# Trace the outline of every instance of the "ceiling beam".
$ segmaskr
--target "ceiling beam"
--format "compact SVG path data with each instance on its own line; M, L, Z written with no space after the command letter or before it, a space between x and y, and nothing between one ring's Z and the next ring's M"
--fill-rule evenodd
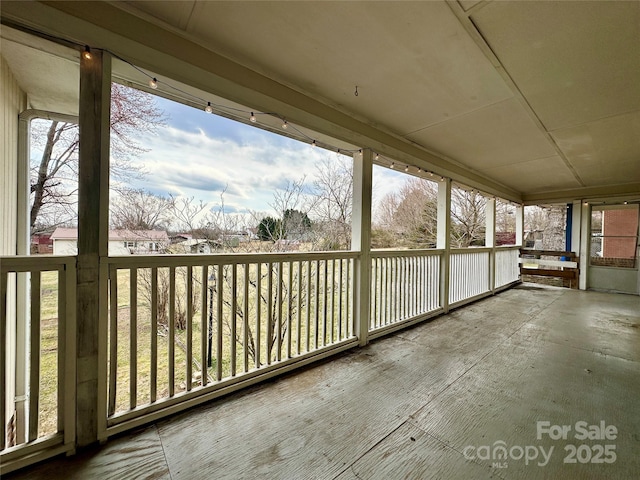
M507 86L518 100L531 119L542 134L549 142L555 150L557 154L572 174L575 179L581 186L585 186L585 184L573 166L547 129L498 57L493 50L490 45L476 25L472 17L473 13L486 6L486 2L477 5L466 12L462 7L457 0L446 0L447 4L471 37L501 76Z
M618 197L629 200L640 199L640 183L632 183L617 185L592 187L588 187L529 194L524 194L522 198L525 205L533 205L545 203L559 203L568 202L576 200L582 200L601 199L611 197Z

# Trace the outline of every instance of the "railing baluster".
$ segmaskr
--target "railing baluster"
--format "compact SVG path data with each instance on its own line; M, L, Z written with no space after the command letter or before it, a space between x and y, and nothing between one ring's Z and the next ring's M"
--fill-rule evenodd
M169 319L168 358L168 372L169 392L169 396L173 397L175 393L175 312L176 290L176 273L175 266L171 266L169 272Z
M267 291L267 296L266 294L267 304L267 337L266 341L267 353L267 365L271 364L272 349L273 327L273 306L272 302L273 284L273 265L270 261L268 264Z
M301 353L301 344L302 316L301 318L302 312L301 313L302 305L302 260L297 262L297 271L298 275L297 278L298 282L297 287L297 334L296 338L297 354L300 355Z
M310 350L310 344L311 334L310 330L311 322L310 323L311 315L311 295L312 261L306 261L307 282L306 289L306 307L305 312L306 322L305 326L306 336L306 351L309 352Z
M262 300L261 283L261 269L262 263L258 262L256 266L256 317L254 341L255 363L256 368L260 368L261 364L261 311Z
M130 342L129 346L130 366L129 384L130 390L130 409L134 409L137 405L137 269L133 267L130 271L130 324Z
M41 305L40 299L41 295L41 271L31 273L31 278L30 307L31 311L30 320L30 358L31 362L30 369L29 396L29 407L28 442L38 439L38 420L39 408L40 386L39 382L40 376L40 362L41 350L40 346L41 340L40 330L41 324L41 313L40 309Z
M237 264L234 263L231 267L232 278L231 292L231 312L230 319L231 323L230 356L230 374L232 377L236 375L237 351L237 273Z
M343 339L343 259L339 259L339 294L338 317L338 339L341 340Z
M288 264L288 283L287 306L287 329L286 336L287 358L291 358L292 354L291 348L292 340L291 334L292 326L292 300L293 296L292 292L293 272L293 263L290 261Z
M334 331L335 329L335 259L331 259L331 263L330 276L331 280L330 287L329 307L330 323L330 330L329 341L331 344L334 343L335 335Z
M324 347L327 343L328 334L327 329L327 316L328 310L327 306L328 298L328 260L325 259L323 262L323 304L322 327L322 344Z
M66 328L67 318L66 311L67 307L66 302L66 280L64 266L57 271L57 284L58 288L57 303L58 316L57 361L57 371L58 375L57 382L57 431L60 432L64 431L65 419L64 407L66 374L65 370L66 350ZM74 308L70 304L68 308Z
M316 280L315 283L315 299L314 304L315 310L314 314L315 318L315 328L314 332L315 340L315 345L316 350L319 346L319 311L320 313L319 304L319 295L320 273L320 267L318 259L315 263Z
M277 262L277 292L276 296L277 302L277 318L275 327L276 327L277 344L276 361L280 361L281 359L283 338L282 332L283 314L283 262Z
M117 374L118 326L118 270L112 266L109 270L110 298L110 323L109 338L110 342L109 355L109 387L108 410L108 416L112 416L115 412L116 404L117 378Z
M222 378L222 366L223 344L223 299L224 287L223 264L217 264L217 292L216 305L217 309L216 328L216 378L219 382Z
M204 264L201 268L201 303L200 307L201 311L201 318L200 322L201 326L201 384L204 388L208 383L208 372L207 368L208 364L207 354L208 340L207 311L208 287L208 265Z
M193 302L193 268L190 264L186 269L186 332L186 390L189 391L192 389L193 372Z
M249 263L244 263L244 280L243 284L244 288L243 293L244 300L243 305L243 352L244 356L243 360L244 372L248 372L249 368L249 286L250 274Z
M158 270L156 266L151 269L151 332L150 359L151 363L150 368L150 399L151 403L155 402L157 397L157 380L158 358L158 342L157 335L158 307Z

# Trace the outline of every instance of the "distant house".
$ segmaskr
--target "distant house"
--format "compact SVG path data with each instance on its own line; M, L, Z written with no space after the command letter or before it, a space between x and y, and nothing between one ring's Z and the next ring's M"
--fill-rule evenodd
M163 252L169 243L169 239L166 231L150 230L109 230L109 255L148 254ZM57 228L50 237L53 242L53 253L57 255L77 255L77 239L78 233L76 228Z
M207 239L195 239L191 238L177 243L173 243L170 247L170 253L183 254L209 254L219 250L222 246L220 241Z
M176 233L178 234L171 235L169 238L171 244L174 244L183 242L192 239L192 235L191 234L181 233Z
M31 254L49 254L53 253L53 242L51 239L52 232L42 232L44 233L35 234L31 236Z

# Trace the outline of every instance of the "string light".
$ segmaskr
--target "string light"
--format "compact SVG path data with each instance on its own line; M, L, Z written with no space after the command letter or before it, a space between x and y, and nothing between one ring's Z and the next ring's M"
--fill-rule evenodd
M108 52L113 56L126 63L149 79L148 84L150 88L157 89L158 85L157 79L145 71L129 61L112 52ZM222 111L236 112L245 114L250 113L249 119L252 124L257 122L255 112L249 112L242 109L221 104L215 106ZM203 98L181 89L164 81L163 86L171 89L191 97L196 100L204 102ZM318 147L317 141L309 136L304 132L300 130L293 125L292 129L308 141L311 140L311 147ZM282 119L282 128L286 130L289 126L288 121L275 112L257 112L260 114L265 114L277 117ZM342 150L337 147L337 153L342 154L346 153L350 154L357 153L362 156L363 149L353 150ZM84 50L81 55L88 60L93 59L89 45L85 45ZM213 107L212 102L208 101L204 111L208 113L213 113ZM376 161L380 160L381 154L375 153L374 157ZM409 172L410 166L405 164L404 172ZM395 169L396 165L393 161L388 168ZM433 177L435 173L428 171L424 171ZM417 172L422 174L423 169L418 167ZM440 181L444 181L446 177L440 176ZM355 95L359 94L357 85ZM589 205L586 201L584 205Z

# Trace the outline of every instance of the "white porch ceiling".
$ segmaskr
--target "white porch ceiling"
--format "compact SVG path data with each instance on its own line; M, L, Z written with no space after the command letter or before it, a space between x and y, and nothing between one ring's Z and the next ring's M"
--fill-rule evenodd
M525 196L540 198L557 191L640 192L640 1L491 1L479 0L398 2L288 1L184 1L108 2L127 14L126 29L143 31L161 52L177 35L369 125L421 147ZM123 18L103 18L91 12L97 4L48 3L49 7L70 11L98 26L121 25ZM163 30L149 29L150 22Z

